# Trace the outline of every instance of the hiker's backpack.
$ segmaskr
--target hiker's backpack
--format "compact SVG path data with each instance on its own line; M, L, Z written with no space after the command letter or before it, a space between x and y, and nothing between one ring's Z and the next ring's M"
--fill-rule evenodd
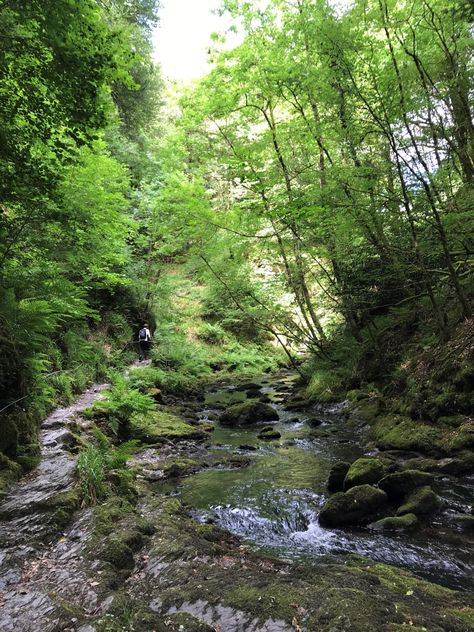
M146 340L147 338L147 332L145 328L142 328L139 332L139 340Z

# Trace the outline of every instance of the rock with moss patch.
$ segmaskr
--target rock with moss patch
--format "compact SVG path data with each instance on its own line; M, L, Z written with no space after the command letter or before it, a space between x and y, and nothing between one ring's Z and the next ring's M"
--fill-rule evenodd
M276 421L280 418L277 412L272 406L261 402L247 401L246 402L235 404L226 409L220 416L219 420L221 425L230 427L251 425L260 422Z
M17 427L13 420L7 417L2 419L2 425L0 435L0 451L10 457L14 457L17 451L19 436Z
M438 497L428 485L415 490L408 496L403 504L397 509L397 515L412 514L419 516L431 514L439 510L441 504Z
M275 440L281 438L281 433L277 430L276 430L272 427L266 427L261 430L258 435L258 438L262 440Z
M169 441L194 440L201 441L207 439L207 434L198 427L193 426L181 419L175 415L159 410L141 414L133 415L129 424L129 433L131 438L138 439L146 443L154 444Z
M340 492L335 494L328 499L321 510L319 516L319 521L322 526L339 526L353 524L364 524L370 521L387 501L387 496L385 492L379 489L369 485L354 486L346 492Z
M100 557L114 565L117 569L131 570L134 566L134 558L132 548L121 539L112 537L105 541Z
M369 526L372 530L381 531L407 531L415 529L418 523L418 519L416 515L412 513L407 513L402 516L387 517L370 524Z
M381 417L377 417L372 430L378 447L385 450L414 450L416 451L438 453L443 439L443 431L439 428L429 424L418 421L414 421L410 418L398 415L388 415Z
M431 484L433 479L432 475L430 473L417 470L406 470L389 474L379 481L379 488L386 492L389 498L397 499L402 498L407 494L411 493L416 488Z
M346 490L359 485L376 483L386 475L386 467L380 459L363 457L356 460L350 467L344 480L344 489Z
M327 487L328 491L333 492L338 492L343 491L344 484L344 480L348 471L350 467L350 463L342 461L338 461L330 470L327 482Z

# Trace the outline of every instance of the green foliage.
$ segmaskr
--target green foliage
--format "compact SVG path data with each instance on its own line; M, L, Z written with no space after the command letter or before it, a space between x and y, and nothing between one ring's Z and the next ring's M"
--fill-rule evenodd
M105 418L107 422L109 430L115 435L124 433L132 415L140 413L146 413L150 411L154 408L154 402L152 398L131 387L127 378L119 374L115 374L113 381L113 385L107 390L105 400L96 401L88 413L91 417L100 419Z
M137 448L137 442L133 441L125 442L116 447L112 446L106 435L96 428L94 435L97 442L88 446L80 452L76 467L78 476L83 505L94 505L108 496L120 491L126 496L130 491L134 477L133 471L127 468L127 461Z
M225 342L226 338L226 333L223 328L217 324L207 323L203 323L199 330L197 334L198 338L204 342L212 345L221 344Z

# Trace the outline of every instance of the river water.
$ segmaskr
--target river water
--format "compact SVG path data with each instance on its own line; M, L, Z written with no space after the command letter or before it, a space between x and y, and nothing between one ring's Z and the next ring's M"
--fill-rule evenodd
M305 560L352 553L407 568L428 579L455 588L474 589L474 534L458 529L452 517L459 512L468 512L473 500L473 478L458 479L444 478L436 479L435 489L443 501L444 509L414 534L376 533L366 528L348 529L323 529L318 522L318 514L327 494L325 486L330 466L339 460L352 461L364 454L364 437L356 430L349 428L342 413L342 405L331 405L303 413L285 412L282 403L294 377L288 376L262 389L279 411L280 421L271 425L283 435L278 441L265 442L257 438L258 428L225 428L216 423L211 449L220 452L251 455L252 461L248 467L233 469L223 467L204 470L174 484L167 482L163 491L179 495L194 517L203 522L212 522L240 536L249 544L262 552L291 560ZM202 419L214 419L222 407L244 399L245 393L229 388L209 394L200 415ZM323 424L315 431L307 421L316 415Z

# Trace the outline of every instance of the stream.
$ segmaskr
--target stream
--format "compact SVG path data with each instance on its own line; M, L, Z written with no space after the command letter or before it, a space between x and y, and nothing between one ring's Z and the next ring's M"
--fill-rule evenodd
M146 448L135 457L160 463L163 458L200 458L196 474L166 478L141 478L141 498L138 508L143 518L157 524L156 532L133 560L133 572L125 584L130 596L143 602L169 625L172 614L189 613L226 632L276 632L305 629L266 614L261 624L246 610L219 602L219 588L229 591L227 568L235 568L234 581L251 581L262 591L258 600L273 599L262 587L272 578L283 582L294 567L293 581L299 581L297 562L335 562L336 570L322 572L335 574L346 554L356 554L409 569L420 576L446 586L466 591L474 589L474 533L459 530L453 516L458 513L467 513L472 503L472 478L437 477L435 488L444 503L443 510L416 532L408 534L380 534L365 528L339 530L319 527L318 514L326 495L326 481L331 465L340 460L352 461L366 453L367 431L346 422L343 404L319 406L303 412L285 411L285 401L292 389L294 374L261 377L262 388L251 397L264 396L277 408L281 420L271 425L282 434L276 441L258 439L259 425L246 428L224 428L217 421L223 409L248 397L238 384L208 392L203 403L191 402L200 420L214 424L209 444L190 441ZM126 575L116 576L99 555L91 561L89 544L94 524L94 508L76 511L60 534L54 526L50 500L75 488L75 456L69 449L73 431L87 432L90 422L81 417L81 412L101 396L106 385L93 385L71 406L54 411L45 421L41 430L42 461L38 467L13 486L0 505L0 631L5 632L89 632L136 629L128 627L108 627L108 611ZM163 512L163 506L177 497L196 521L220 526L243 540L226 545L220 554L209 555L209 541L192 539L194 526L177 527L178 518ZM118 516L110 537L120 534L134 514ZM182 594L192 577L198 599L183 602ZM265 559L244 557L246 547L263 554ZM373 589L370 572L366 578L357 576L355 582L365 581L365 590ZM168 589L171 600L163 611L160 598ZM350 572L345 590L355 595ZM217 582L218 590L207 590L203 583ZM329 574L332 589L337 590L336 580ZM88 624L98 618L100 627ZM171 630L181 630L179 622Z
M285 410L282 403L295 377L290 375L271 385L263 383L262 391L278 410L280 421L270 424L283 435L278 441L265 442L257 438L258 427L242 428L225 428L216 423L212 439L211 451L250 455L253 462L247 467L232 470L226 467L207 469L179 481L160 484L163 492L176 495L190 507L193 517L204 523L213 523L231 531L262 552L287 560L304 560L350 553L366 556L371 559L404 567L429 580L458 589L474 589L474 538L472 533L459 530L451 519L452 513L467 512L473 501L473 477L456 478L437 477L435 489L443 501L443 510L415 533L381 534L365 528L339 529L322 528L318 522L318 514L327 494L325 486L330 467L338 460L352 461L367 453L364 449L364 436L347 425L342 414L342 405L325 405L303 413ZM222 408L245 399L245 392L229 388L208 394L200 418L213 422ZM315 415L323 423L315 430L306 422Z

